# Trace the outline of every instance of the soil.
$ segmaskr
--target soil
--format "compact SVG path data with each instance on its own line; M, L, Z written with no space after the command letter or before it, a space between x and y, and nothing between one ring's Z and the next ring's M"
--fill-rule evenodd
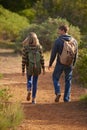
M71 130L87 130L87 104L84 102L79 101L79 97L84 94L87 94L87 89L80 87L75 81L72 83L71 96L71 100L69 103L65 103L63 102L64 88L64 76L62 75L60 80L61 88L61 98L59 103L56 103L54 102L55 98L54 90L52 81L52 77L53 67L51 71L49 71L46 67L46 73L45 75L41 74L38 81L38 86L37 97L36 99L37 103L35 104L31 104L31 101L26 101L27 90L26 89L26 76L22 76L21 71L21 56L16 54L14 54L12 50L0 49L0 72L3 76L0 80L0 88L4 88L5 87L9 88L12 95L11 102L21 102L24 111L25 117L23 121L16 129L17 130ZM48 62L46 60L46 66L48 66Z

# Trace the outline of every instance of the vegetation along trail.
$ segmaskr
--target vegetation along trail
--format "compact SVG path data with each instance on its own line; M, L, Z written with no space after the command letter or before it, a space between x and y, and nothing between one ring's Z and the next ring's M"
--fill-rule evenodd
M21 75L21 56L17 55L12 52L12 50L8 50L0 49L0 72L3 76L2 80L1 78L0 81L0 88L6 87L9 88L12 95L11 102L20 101L23 107L24 113L25 113L25 117L23 121L16 129L17 130L87 130L87 105L83 102L79 101L79 97L83 94L87 93L87 90L74 83L72 85L71 98L71 102L67 103L64 103L63 101L64 87L63 79L64 80L63 76L61 77L60 84L61 82L62 95L59 103L55 103L54 101L55 97L53 88L52 79L52 71L49 72L46 68L46 74L44 75L41 74L39 78L38 86L37 99L37 104L31 104L31 102L27 102L26 99L26 93L27 95L26 86L26 78Z

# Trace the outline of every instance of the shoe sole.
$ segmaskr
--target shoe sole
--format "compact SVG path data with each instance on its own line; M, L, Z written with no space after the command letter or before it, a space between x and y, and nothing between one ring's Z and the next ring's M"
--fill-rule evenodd
M34 101L32 101L32 104L36 104L36 102Z
M59 100L61 96L62 95L57 95L56 100L55 98L55 102L59 102Z
M27 97L27 101L31 101L30 100L31 93L28 93Z

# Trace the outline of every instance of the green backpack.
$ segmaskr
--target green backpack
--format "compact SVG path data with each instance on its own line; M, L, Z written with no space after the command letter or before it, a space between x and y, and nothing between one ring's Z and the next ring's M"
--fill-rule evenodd
M41 54L40 56L39 48L37 47L29 47L28 58L28 74L31 75L39 75L41 72L41 62L40 64L41 58Z

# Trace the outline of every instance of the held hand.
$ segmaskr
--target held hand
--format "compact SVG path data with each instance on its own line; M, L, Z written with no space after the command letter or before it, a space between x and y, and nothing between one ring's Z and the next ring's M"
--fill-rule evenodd
M74 70L74 68L76 67L72 66L72 70Z
M43 76L45 73L45 69L43 69Z
M51 66L48 66L48 70L50 71L51 70Z

